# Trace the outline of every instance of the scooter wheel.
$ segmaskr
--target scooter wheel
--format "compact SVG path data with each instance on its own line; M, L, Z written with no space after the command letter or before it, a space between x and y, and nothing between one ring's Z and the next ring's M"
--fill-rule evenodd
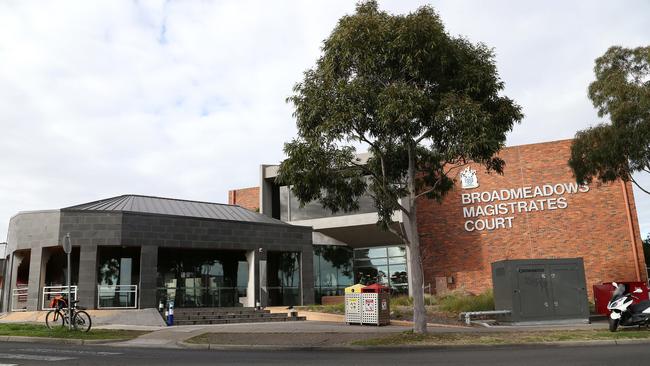
M614 319L608 318L609 322L609 330L612 332L616 332L617 329L619 324L620 319Z

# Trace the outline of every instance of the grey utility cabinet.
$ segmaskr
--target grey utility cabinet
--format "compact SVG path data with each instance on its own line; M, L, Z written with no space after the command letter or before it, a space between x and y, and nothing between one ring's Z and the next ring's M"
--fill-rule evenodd
M531 322L565 320L575 320L588 321L589 313L583 258L568 258L566 259L539 259L505 260L492 263L492 273L495 308L499 310L511 310L511 314L507 317L505 321L518 322Z

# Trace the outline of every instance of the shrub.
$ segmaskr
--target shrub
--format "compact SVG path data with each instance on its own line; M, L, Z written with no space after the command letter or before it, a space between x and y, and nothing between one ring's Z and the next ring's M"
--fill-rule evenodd
M390 307L399 306L413 306L413 298L405 295L401 295L399 296L395 296L390 298ZM425 305L436 305L438 301L434 296L428 295L425 294Z
M345 306L344 302L339 304L329 305L308 305L304 307L299 307L302 308L306 308L307 311L319 312L337 314L344 314L345 312Z
M478 295L474 295L463 293L455 293L453 292L439 299L440 309L447 312L452 312L456 313L474 311L481 311L494 310L494 297L492 291L490 290Z

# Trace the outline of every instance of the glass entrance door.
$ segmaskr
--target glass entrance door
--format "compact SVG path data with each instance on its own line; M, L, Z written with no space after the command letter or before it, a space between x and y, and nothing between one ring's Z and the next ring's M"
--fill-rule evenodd
M279 252L269 251L267 255L267 288L269 301L269 306L298 305L302 305L301 297L300 252Z

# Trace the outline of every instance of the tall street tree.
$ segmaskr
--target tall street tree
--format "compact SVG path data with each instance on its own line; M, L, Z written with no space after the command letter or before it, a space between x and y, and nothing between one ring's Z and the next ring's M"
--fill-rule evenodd
M380 10L375 0L358 3L355 14L343 17L323 44L321 56L314 67L304 73L304 79L294 86L294 94L288 99L294 106L299 136L285 144L284 150L288 157L279 167L278 183L289 185L301 204L316 200L332 212L357 210L360 195L367 194L371 196L377 209L380 227L398 236L409 249L411 281L414 304L414 331L426 332L422 266L417 215L418 201L422 199L440 199L453 187L457 169L471 161L482 165L489 171L502 172L505 161L494 155L503 147L507 132L522 119L521 107L500 93L504 86L498 75L492 50L483 44L474 44L464 38L449 35L435 9L426 6L406 15L394 15ZM365 162L356 157L356 147L367 148L370 156ZM396 224L393 220L395 212L401 212L404 224Z
M599 117L609 117L609 122L578 132L573 143L569 163L578 182L591 182L594 178L601 182L610 182L620 178L625 181L631 181L646 194L650 194L650 187L642 187L633 177L633 173L650 173L650 46L631 49L616 46L611 48L602 56L596 59L594 70L597 79L590 84L588 94L593 104L597 108Z

